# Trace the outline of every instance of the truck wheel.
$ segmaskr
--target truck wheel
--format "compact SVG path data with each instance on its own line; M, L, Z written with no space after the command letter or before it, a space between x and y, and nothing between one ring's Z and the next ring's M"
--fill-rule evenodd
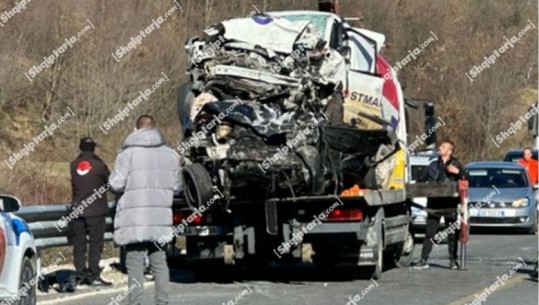
M376 213L375 218L375 222L369 230L373 230L367 233L367 245L373 247L373 251L376 256L376 260L374 266L369 266L361 267L357 270L361 278L365 278L369 279L371 278L375 280L381 279L384 263L384 232L383 223L384 215L384 211L381 207Z
M375 247L375 251L377 256L377 259L374 266L366 266L358 267L356 271L359 278L364 279L372 279L377 280L381 279L383 270L384 262L384 257L383 244L381 240Z
M398 244L390 251L389 251L385 257L387 266L402 268L408 267L410 264L413 256L413 252L415 247L415 242L412 234L408 233L407 237L402 243Z
M409 266L411 262L415 245L415 241L413 233L409 230L412 228L412 224L410 222L407 235L403 241L391 247L391 248L386 254L384 258L385 259L384 264L388 267L393 267L404 268Z
M26 283L30 282L35 276L35 270L31 261L27 256L23 260L21 267L20 284L19 283L20 288L24 287ZM28 289L25 295L21 295L21 299L15 304L22 305L36 305L36 285L32 285L30 289Z
M377 280L381 279L383 270L383 260L384 262L383 253L384 253L382 244L380 242L376 247L376 252L378 257L374 266L366 266L358 267L356 271L359 278L364 279L372 279Z
M381 240L380 241L377 246L377 250L378 258L375 266L370 268L373 268L371 277L375 280L377 280L381 279L383 270L383 246Z
M199 206L204 205L213 197L212 181L207 171L201 164L197 163L193 163L185 166L183 170L184 186L184 194L187 204L192 208L201 207Z

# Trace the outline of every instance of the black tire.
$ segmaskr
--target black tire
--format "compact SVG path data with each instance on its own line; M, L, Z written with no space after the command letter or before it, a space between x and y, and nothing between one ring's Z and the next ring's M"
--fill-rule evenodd
M28 283L36 276L34 267L31 261L28 257L24 257L23 261L21 265L21 270L19 286L21 288L25 286L24 283ZM35 285L30 285L30 289L24 294L21 293L21 299L15 304L20 305L36 305L36 288L37 284Z
M384 265L389 268L397 267L398 268L405 268L409 266L412 260L413 256L413 252L415 247L415 243L413 235L409 233L405 241L401 243L394 246L391 250L387 251L384 255L384 261L385 261Z
M199 206L204 205L213 197L212 181L207 171L201 164L197 163L193 163L185 166L183 170L184 186L184 194L187 204L192 208L201 207Z
M357 274L359 278L364 279L372 279L377 280L381 279L383 271L383 264L384 258L383 253L384 253L382 244L380 242L376 247L376 251L378 254L378 258L375 265L371 266L367 266L357 267Z
M383 246L381 241L380 241L377 246L377 250L378 258L375 266L372 267L372 272L371 276L374 280L378 280L381 279L383 270Z
M408 233L404 241L391 247L384 255L384 265L389 268L397 267L400 268L405 268L409 266L411 262L413 257L413 253L415 246L415 240L413 232L411 231L412 225L410 222L408 229Z
M381 279L383 271L383 264L384 258L383 254L384 252L381 243L375 247L377 247L376 253L377 251L378 255L378 258L376 264L372 266L365 266L357 267L356 269L357 277L361 279L372 279L377 280Z

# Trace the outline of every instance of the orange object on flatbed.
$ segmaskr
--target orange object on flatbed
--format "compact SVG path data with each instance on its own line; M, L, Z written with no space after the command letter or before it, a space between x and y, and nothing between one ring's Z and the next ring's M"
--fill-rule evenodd
M354 186L341 192L341 196L363 196L364 194L364 193L368 192L368 189L366 189L362 190L359 186L360 185L355 184Z

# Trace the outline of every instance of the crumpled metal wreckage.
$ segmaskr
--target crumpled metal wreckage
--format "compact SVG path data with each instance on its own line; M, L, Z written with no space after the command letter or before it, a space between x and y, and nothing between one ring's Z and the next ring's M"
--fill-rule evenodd
M382 145L389 145L393 142L386 133L361 130L343 123L343 84L339 81L346 72L346 61L336 50L328 49L313 24L306 21L291 21L263 16L252 18L240 18L224 21L206 29L203 39L197 37L189 39L186 46L190 61L188 72L191 81L184 86L184 94L180 98L180 110L185 142L194 137L197 141L191 141L185 155L190 164L185 167L186 197L191 205L201 205L212 197L217 187L228 202L233 199L258 199L287 196L336 194L339 190L364 181L373 167L370 161ZM216 117L220 123L209 125Z

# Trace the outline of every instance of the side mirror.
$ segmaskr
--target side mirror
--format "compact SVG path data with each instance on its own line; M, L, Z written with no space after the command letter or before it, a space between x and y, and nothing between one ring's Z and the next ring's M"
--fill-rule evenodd
M350 46L342 46L340 52L344 59L347 64L349 64L351 60L351 50Z
M15 212L19 210L21 206L21 203L19 199L15 197L7 195L0 195L0 211L3 212Z

